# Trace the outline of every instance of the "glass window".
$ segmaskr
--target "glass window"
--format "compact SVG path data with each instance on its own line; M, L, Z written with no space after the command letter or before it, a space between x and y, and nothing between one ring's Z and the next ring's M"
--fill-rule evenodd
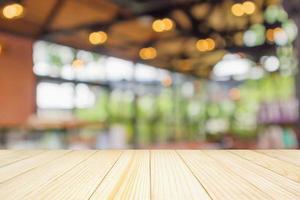
M108 57L106 61L106 68L107 76L108 80L114 81L119 80L131 80L133 75L133 63L125 60L112 57Z
M74 88L73 90L74 85L70 83L64 83L60 84L47 82L42 82L38 84L37 89L37 104L38 108L45 109L72 109L74 106Z
M78 84L75 89L76 96L75 101L77 109L78 108L84 108L93 107L95 105L96 97L93 91L85 84Z

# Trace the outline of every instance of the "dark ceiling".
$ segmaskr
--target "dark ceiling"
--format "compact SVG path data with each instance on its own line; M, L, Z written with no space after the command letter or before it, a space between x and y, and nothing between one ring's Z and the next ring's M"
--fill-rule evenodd
M25 13L22 18L10 20L1 17L0 22L0 30L36 39L41 39L78 48L96 52L138 62L146 63L158 67L193 74L198 76L207 77L215 63L220 60L227 51L243 52L253 56L260 52L275 49L272 45L264 45L251 48L243 46L240 41L241 33L248 29L250 25L263 22L263 11L268 4L278 2L274 0L253 0L257 7L255 14L239 17L234 16L230 11L232 4L238 1L228 0L24 0L19 2L25 6ZM159 33L152 30L152 21L166 17L171 18L177 26L170 31ZM207 52L199 52L195 46L196 41L203 38L213 38L216 43L215 50ZM109 35L106 43L97 46L90 44L88 38L92 31L104 31ZM140 59L139 52L141 48L150 46L157 48L157 58L145 61ZM3 5L9 1L1 1Z

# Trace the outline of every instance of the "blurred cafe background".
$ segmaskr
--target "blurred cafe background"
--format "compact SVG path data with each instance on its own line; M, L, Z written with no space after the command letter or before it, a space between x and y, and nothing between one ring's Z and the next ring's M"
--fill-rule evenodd
M0 0L0 148L17 149L56 149L60 148L73 149L171 148L209 149L254 148L298 148L300 139L299 103L300 97L300 77L299 70L300 42L298 35L300 23L300 2L296 0Z

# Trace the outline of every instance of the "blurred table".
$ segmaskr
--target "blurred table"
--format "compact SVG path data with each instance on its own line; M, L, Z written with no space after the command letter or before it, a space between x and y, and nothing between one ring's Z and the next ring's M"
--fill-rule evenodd
M40 150L32 151L10 150L1 150L0 155L0 199L23 199L81 199L138 199L142 200L147 199L202 199L238 200L245 199L293 199L300 199L300 151L294 150L274 150L264 151L234 150L230 151L220 150L160 150L92 151L70 151L66 150L48 151Z

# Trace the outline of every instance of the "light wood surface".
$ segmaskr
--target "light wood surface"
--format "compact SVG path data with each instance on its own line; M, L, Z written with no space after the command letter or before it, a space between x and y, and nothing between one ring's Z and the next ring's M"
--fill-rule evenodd
M136 199L140 200L155 199L161 200L174 199L196 199L205 200L210 199L231 200L235 199L239 200L248 199L258 200L262 199L295 200L300 199L300 151L294 150L259 150L255 151L247 150L133 150L79 151L61 150L51 151L39 150L35 151L7 150L1 150L0 155L0 200L13 199L44 199L76 199L80 200L89 199L97 200L106 199Z

